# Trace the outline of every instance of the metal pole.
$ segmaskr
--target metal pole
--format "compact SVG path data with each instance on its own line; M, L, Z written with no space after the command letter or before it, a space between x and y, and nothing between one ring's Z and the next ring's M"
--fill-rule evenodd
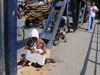
M79 14L80 10L81 6L80 7L81 3L82 0L77 0L76 13L76 30L78 28L78 24L79 16L80 12Z
M16 27L17 23L16 11L17 1L18 0L8 0L10 1L6 0L1 0L0 3L0 75L17 75L17 67L16 69L17 63L17 46L16 33L17 25Z
M84 4L84 8L82 16L81 25L83 25L84 19L86 8L86 4Z
M4 14L3 9L3 0L1 0L0 3L0 75L5 75L5 60L4 47L4 16L3 12Z
M73 26L74 32L76 29L77 20L76 22L76 17L75 13L76 15L75 9L75 5L74 0L71 0L71 4L72 12L73 24L74 28Z

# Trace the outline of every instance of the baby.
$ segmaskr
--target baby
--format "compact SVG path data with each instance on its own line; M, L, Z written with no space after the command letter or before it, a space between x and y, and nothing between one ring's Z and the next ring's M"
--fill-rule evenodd
M33 48L31 52L34 53L40 54L43 55L44 53L43 54L44 43L43 42L39 42L39 44L38 42L34 48ZM28 64L29 65L31 65L33 62L30 61Z
M38 43L37 43L35 47L32 49L32 53L44 54L43 53L44 43L40 42Z

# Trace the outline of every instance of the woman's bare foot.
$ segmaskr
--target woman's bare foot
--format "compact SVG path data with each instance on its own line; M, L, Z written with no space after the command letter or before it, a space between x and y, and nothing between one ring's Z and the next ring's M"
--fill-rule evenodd
M17 65L17 69L22 68L24 66L20 65Z

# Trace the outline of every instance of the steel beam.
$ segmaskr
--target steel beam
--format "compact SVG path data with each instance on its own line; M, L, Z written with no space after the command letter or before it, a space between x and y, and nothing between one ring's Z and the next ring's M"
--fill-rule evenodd
M4 17L3 14L4 16L3 12L4 14L3 9L3 0L1 0L0 3L0 75L5 75L5 60L4 47Z
M75 13L76 15L75 9L75 5L74 0L71 0L71 4L72 12L73 24L74 28L73 26L75 32L76 29L77 21L76 19L76 17Z
M17 65L17 40L16 35L17 23L16 10L17 4L17 0L8 0L10 1L6 0L1 0L0 3L0 75L17 75L17 67L16 69Z
M80 11L81 5L81 1L83 0L77 0L76 13L76 30L78 27L78 23Z
M83 25L85 13L86 11L86 4L84 4L84 8L81 21L81 25Z
M63 3L63 5L61 4L62 5L58 16L54 27L53 29L52 36L49 42L48 43L48 48L52 48L51 47L54 41L56 33L60 23L62 17L64 13L64 11L66 7L68 0L64 0ZM60 6L60 3L59 4Z

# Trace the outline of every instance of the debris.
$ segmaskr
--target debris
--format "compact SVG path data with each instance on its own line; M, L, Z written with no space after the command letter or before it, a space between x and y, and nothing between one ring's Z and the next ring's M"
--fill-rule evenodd
M47 63L49 64L45 64L43 67L39 68L36 68L32 66L26 66L17 70L17 72L18 70L17 75L47 75L47 73L53 69L56 64L54 63Z
M33 4L29 4L25 7L26 9L24 15L26 19L30 20L30 23L35 24L39 24L40 20L41 22L43 18L46 19L47 19L48 16L50 11L50 7L47 5L39 5Z

